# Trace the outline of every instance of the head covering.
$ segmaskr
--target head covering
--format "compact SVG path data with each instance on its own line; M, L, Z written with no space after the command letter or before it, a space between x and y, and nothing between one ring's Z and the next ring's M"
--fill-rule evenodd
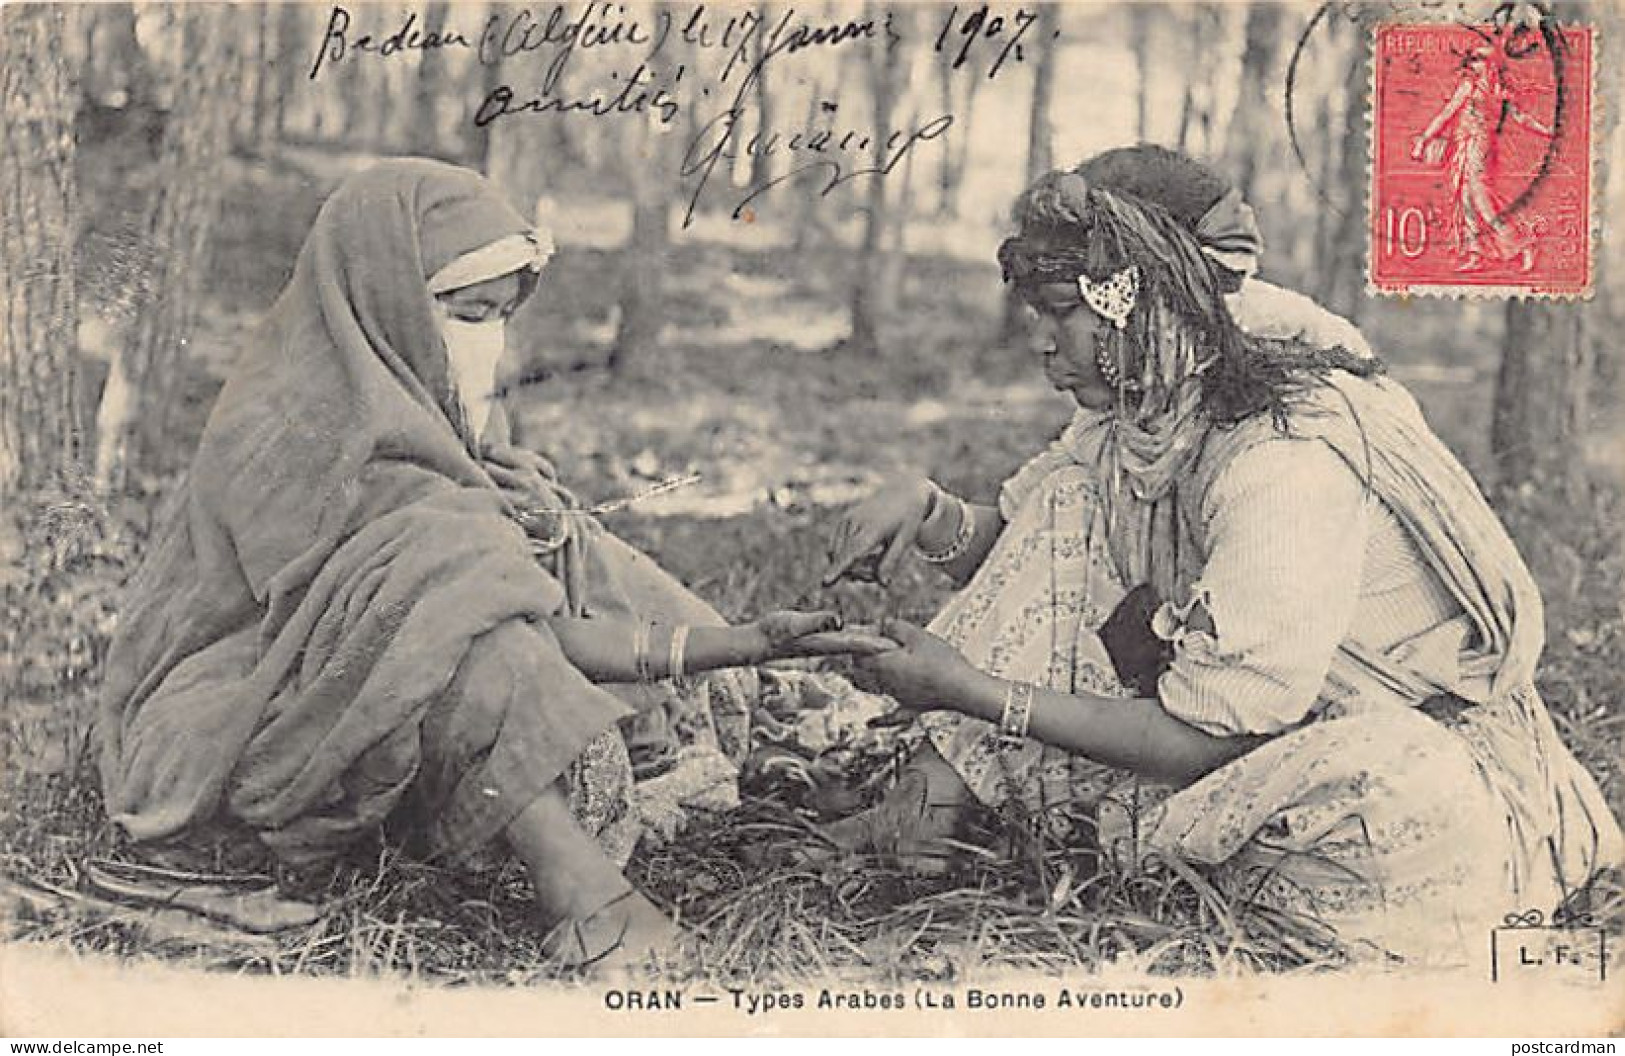
M491 280L519 271L539 271L551 256L554 246L545 232L527 232L507 236L460 256L437 271L428 279L429 292L437 295Z
M1195 236L1204 253L1229 270L1243 276L1256 273L1263 246L1253 211L1228 176L1193 158L1161 146L1142 144L1108 150L1081 163L1073 170L1091 184L1159 205Z
M1102 333L1100 355L1111 364L1106 375L1119 377L1125 445L1148 456L1146 465L1132 467L1137 491L1152 499L1166 487L1163 470L1176 468L1167 457L1185 446L1171 432L1196 414L1201 395L1199 378L1225 357L1235 359L1245 355L1240 334L1227 317L1217 275L1192 235L1165 208L1090 184L1077 173L1054 172L1042 178L1024 194L1015 209L1019 232L1000 247L999 258L1007 280L1017 285L1085 282L1108 285L1128 269L1138 272L1138 289L1128 318ZM1166 448L1153 456L1151 441L1154 436L1166 438Z
M318 856L373 828L404 794L419 766L419 726L477 640L498 628L540 627L547 616L574 605L566 548L544 569L517 521L517 501L486 472L462 420L430 291L430 278L477 250L530 236L530 227L480 174L428 160L392 160L353 175L328 198L311 228L288 286L239 358L205 428L190 475L174 497L131 588L108 660L98 727L105 798L110 816L139 841L166 837L225 814L291 861ZM550 687L549 713L585 716L573 729L587 739L621 714L614 702L574 675L555 643L537 629L506 662L521 683ZM582 744L554 738L564 758Z
M1340 348L1360 358L1374 359L1373 350L1355 325L1303 295L1265 282L1257 277L1264 245L1253 208L1227 176L1201 161L1160 146L1143 144L1110 150L1086 160L1073 170L1091 184L1161 206L1195 237L1205 255L1220 266L1220 281L1231 316L1247 334L1284 341L1297 341L1322 349Z

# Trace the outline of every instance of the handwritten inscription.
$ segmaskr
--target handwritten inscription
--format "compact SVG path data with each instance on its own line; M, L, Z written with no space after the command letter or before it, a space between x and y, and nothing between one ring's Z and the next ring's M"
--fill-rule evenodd
M795 157L798 162L790 171L747 189L730 214L736 220L755 199L776 186L804 181L817 188L818 195L827 196L843 184L863 175L889 176L917 146L945 135L955 120L951 114L943 114L915 128L893 131L883 140L883 161L874 165L862 165L860 160L875 154L876 134L852 129L842 132L832 129L757 132L745 139L740 133L743 110L734 107L703 126L686 153L680 175L698 178L685 215L685 226L691 222L702 195L721 161L733 162L742 157L771 156L781 153Z
M924 146L946 138L957 123L953 112L913 117L900 127L874 128L875 120L838 121L842 107L836 91L819 106L820 121L789 130L765 127L750 93L769 67L799 54L861 52L866 62L908 62L916 46L952 72L991 79L1024 62L1037 11L1019 7L957 5L920 21L877 11L850 18L805 15L793 7L768 11L702 3L648 6L593 0L581 6L558 4L488 14L477 24L455 25L455 7L441 25L430 25L414 10L380 21L371 7L332 6L307 75L314 82L347 62L382 61L438 49L460 50L503 75L472 104L469 118L478 128L509 119L640 118L668 128L684 119L690 134L679 173L688 199L684 227L722 174L738 195L731 208L734 219L771 189L791 186L822 197L860 177L886 178ZM786 159L771 178L741 190L732 184L738 161L763 158ZM591 66L591 77L564 77L575 58L591 50L605 57Z

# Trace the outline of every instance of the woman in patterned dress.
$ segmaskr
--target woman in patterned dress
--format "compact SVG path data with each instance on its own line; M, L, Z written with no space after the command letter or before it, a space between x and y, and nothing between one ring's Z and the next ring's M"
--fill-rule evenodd
M1067 432L1005 483L996 507L970 505L924 480L887 487L849 513L831 539L832 578L880 551L883 580L910 544L966 585L926 629L889 625L905 648L864 662L887 691L922 715L923 743L899 784L876 808L827 829L837 846L888 850L929 862L972 803L1021 802L1044 818L1064 818L1077 799L1101 797L1103 767L1165 789L1108 850L1134 861L1147 852L1212 866L1236 892L1321 919L1351 947L1422 962L1466 960L1508 911L1552 907L1622 855L1621 834L1596 785L1561 742L1532 681L1543 638L1541 598L1511 542L1467 474L1428 429L1412 399L1370 359L1327 337L1345 330L1299 304L1246 334L1235 321L1261 313L1225 303L1246 285L1236 254L1256 237L1222 176L1172 153L1134 147L1043 178L1017 203L1018 234L1000 249L1005 274L1037 314L1046 377L1080 407Z

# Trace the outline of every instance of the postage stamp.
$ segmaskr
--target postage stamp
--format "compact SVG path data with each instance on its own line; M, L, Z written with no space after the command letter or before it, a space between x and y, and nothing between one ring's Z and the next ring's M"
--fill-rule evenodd
M1369 276L1373 289L1380 293L1571 297L1589 295L1593 280L1593 33L1585 26L1436 23L1379 24L1374 35Z

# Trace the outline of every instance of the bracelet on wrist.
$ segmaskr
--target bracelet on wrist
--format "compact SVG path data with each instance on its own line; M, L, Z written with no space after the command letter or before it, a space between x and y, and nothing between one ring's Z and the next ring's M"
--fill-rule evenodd
M654 682L650 661L650 643L653 626L652 621L638 620L634 627L632 644L634 667L637 680L642 683Z
M1007 749L1019 748L1027 741L1036 687L1029 683L1011 681L1006 688L999 727L999 739L1001 746Z
M946 548L939 550L927 550L916 541L915 550L918 556L927 563L937 565L948 564L962 556L969 550L975 534L975 519L972 511L967 503L933 484L939 503L942 498L951 499L957 511L958 518L953 539Z
M668 677L674 681L685 677L686 648L690 630L689 625L678 625L673 628L668 657Z

